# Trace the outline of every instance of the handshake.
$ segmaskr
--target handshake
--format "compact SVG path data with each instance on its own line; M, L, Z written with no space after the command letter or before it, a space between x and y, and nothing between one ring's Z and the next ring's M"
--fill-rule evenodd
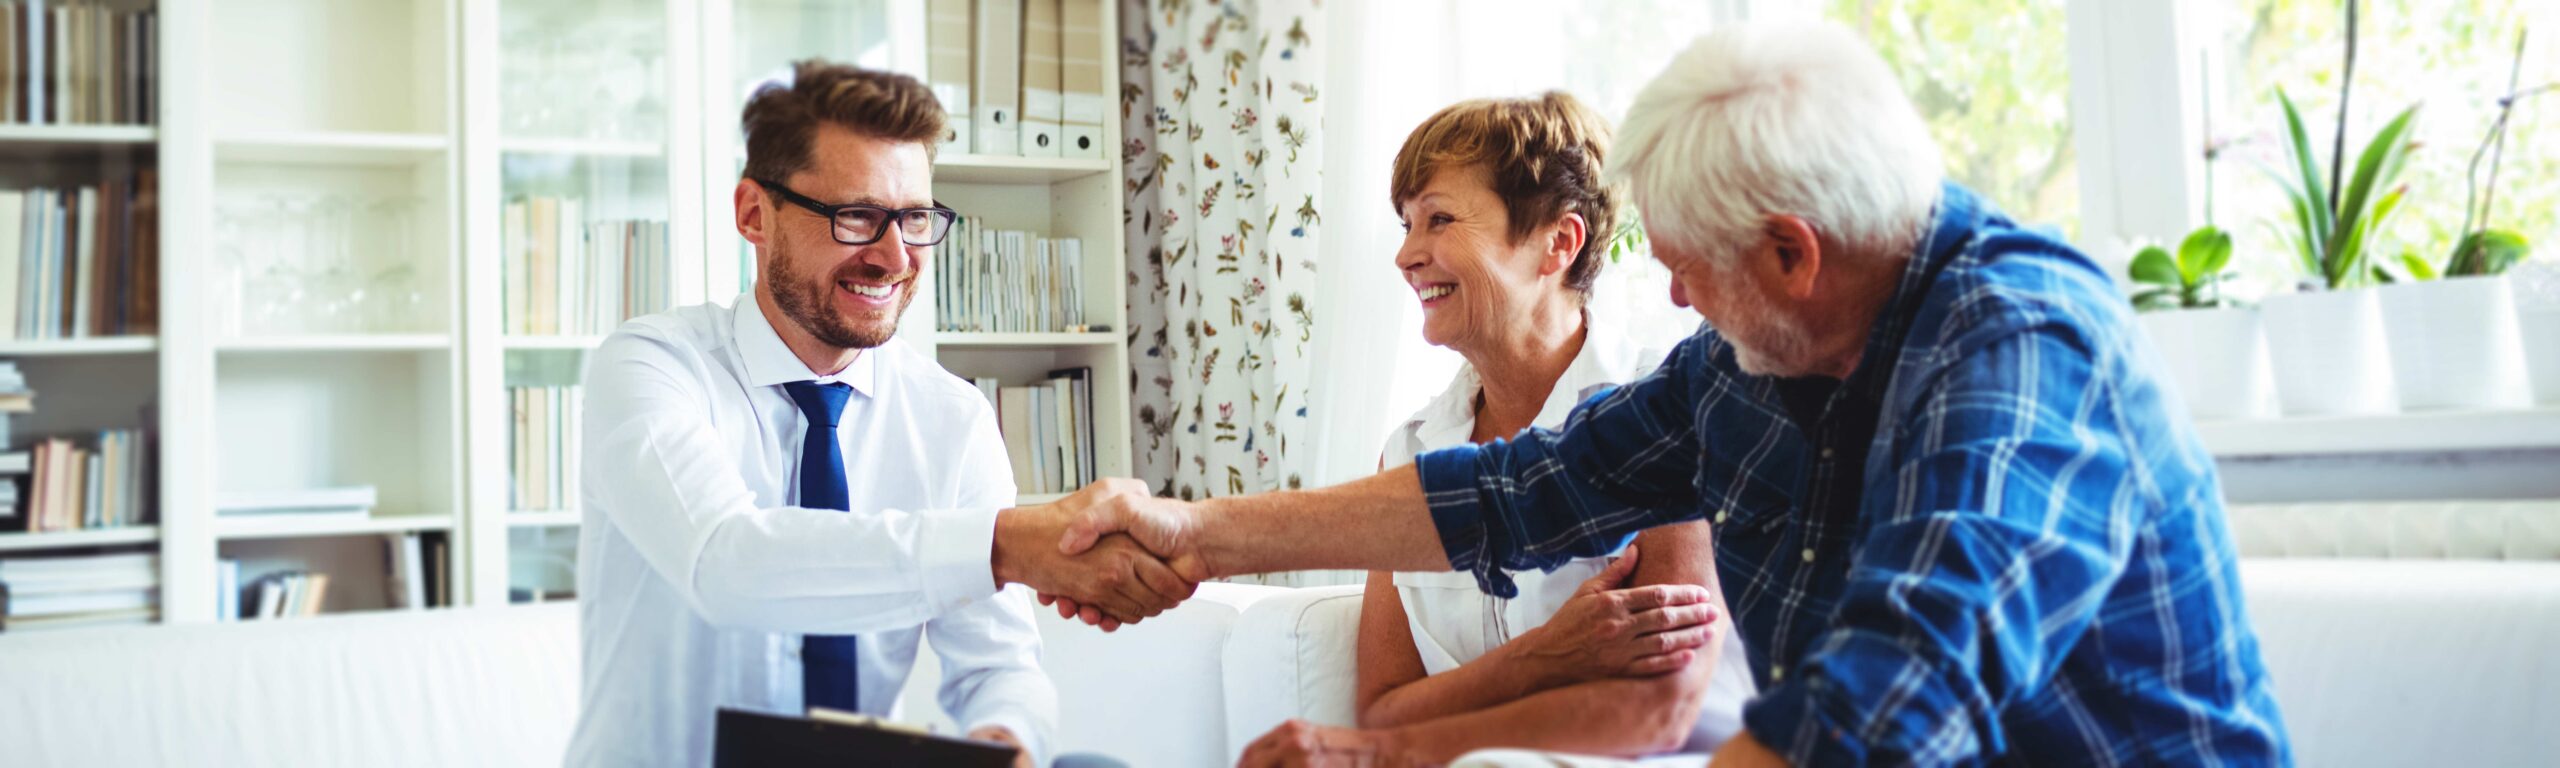
M1062 617L1076 618L1107 631L1153 617L1189 598L1200 581L1220 575L1187 536L1195 524L1189 503L1153 497L1143 482L1113 477L1098 482L1050 504L1006 509L998 516L991 559L992 573L999 586L1018 583L1034 588L1043 604L1056 606Z

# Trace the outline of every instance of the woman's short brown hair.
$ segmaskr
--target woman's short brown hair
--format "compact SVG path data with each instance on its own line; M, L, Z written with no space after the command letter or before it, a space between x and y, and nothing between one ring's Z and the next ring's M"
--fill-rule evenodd
M912 76L808 59L795 62L791 83L769 83L759 88L744 107L741 124L748 150L743 176L780 182L809 166L812 135L819 122L832 123L861 135L893 141L923 143L930 155L945 135L947 114L928 88Z
M1569 94L1552 90L1534 98L1469 100L1447 107L1427 119L1411 133L1395 158L1391 179L1391 204L1397 209L1421 192L1433 175L1445 169L1484 166L1496 194L1505 202L1513 242L1568 213L1580 213L1586 222L1586 239L1565 275L1565 286L1587 295L1605 260L1602 255L1616 232L1618 194L1602 184L1602 170L1612 131L1603 118Z

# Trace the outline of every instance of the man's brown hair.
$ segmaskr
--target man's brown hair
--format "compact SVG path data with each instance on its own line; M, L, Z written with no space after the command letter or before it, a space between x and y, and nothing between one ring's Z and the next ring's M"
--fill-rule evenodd
M1619 194L1602 183L1603 161L1612 136L1605 119L1567 93L1551 91L1534 98L1476 99L1449 106L1427 119L1411 133L1395 158L1391 178L1391 204L1399 211L1440 171L1471 166L1483 166L1508 213L1513 243L1567 213L1579 213L1586 222L1586 239L1565 275L1565 286L1587 295L1601 269L1607 246L1616 234Z
M928 88L912 76L808 59L796 62L791 83L771 83L759 88L747 103L741 119L747 146L746 177L781 182L809 165L812 136L820 122L832 123L861 135L893 141L923 143L930 155L945 136L947 114Z

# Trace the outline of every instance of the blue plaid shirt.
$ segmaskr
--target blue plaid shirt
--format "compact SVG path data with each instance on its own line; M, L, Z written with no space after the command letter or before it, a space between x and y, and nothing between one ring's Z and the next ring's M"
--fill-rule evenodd
M1848 380L1778 379L1742 373L1726 340L1703 326L1649 377L1585 401L1561 429L1425 454L1417 467L1450 562L1496 595L1516 592L1502 569L1544 568L1613 550L1643 528L1704 518L1713 520L1717 569L1762 693L1744 712L1747 729L1796 764L2287 764L2284 731L2247 617L2213 461L2154 374L2157 366L2105 272L2068 245L2021 228L1962 188L1947 185L1927 235Z

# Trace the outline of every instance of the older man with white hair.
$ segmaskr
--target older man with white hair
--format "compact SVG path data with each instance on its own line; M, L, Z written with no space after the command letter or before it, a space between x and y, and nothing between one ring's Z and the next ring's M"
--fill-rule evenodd
M1424 454L1415 466L1330 488L1189 503L1150 498L1121 483L1090 489L1064 502L1084 518L1064 546L1073 551L1104 531L1126 530L1193 577L1306 568L1471 570L1487 592L1510 593L1506 569L1542 568L1615 549L1645 527L1712 519L1716 564L1761 693L1715 764L2285 764L2289 758L2280 717L2246 614L2213 462L2171 399L2106 272L2068 244L2023 228L1965 189L1946 182L1925 127L1875 54L1834 24L1731 27L1698 41L1637 98L1609 171L1627 186L1675 283L1671 297L1708 321L1649 377L1584 402L1562 429ZM1339 757L1439 760L1428 732L1346 731L1291 724L1254 745L1247 764L1331 764Z

